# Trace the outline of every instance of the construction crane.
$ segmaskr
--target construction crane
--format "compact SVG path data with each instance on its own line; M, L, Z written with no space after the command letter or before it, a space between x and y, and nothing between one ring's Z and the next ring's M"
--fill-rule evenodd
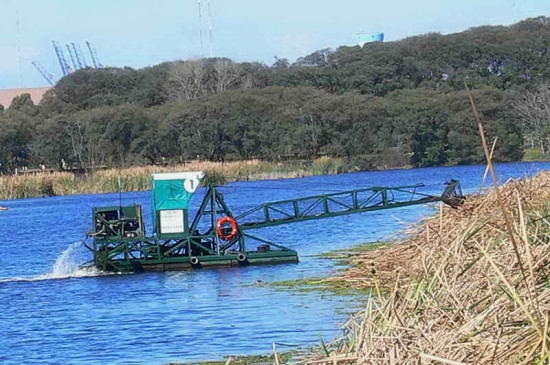
M71 43L71 45L72 47L78 63L79 69L82 69L87 67L86 61L84 57L81 49L80 46L75 44L76 43Z
M37 61L32 61L32 64L44 78L51 86L55 86L55 82L54 75L53 75L46 71L44 67Z
M105 271L134 272L152 270L162 271L211 266L238 266L257 264L298 262L298 252L279 244L254 235L249 231L279 225L416 205L434 202L442 202L454 207L460 206L464 200L458 180L449 181L441 195L432 195L422 192L423 184L392 187L374 187L306 197L262 204L239 215L234 215L226 203L223 194L214 186L209 187L195 216L190 220L189 203L204 176L202 172L153 174L152 182L153 236L146 236L141 205L126 206L96 207L92 210L93 231L87 235L92 238L92 243L84 242L85 246L92 251L94 257L88 264Z
M66 47L70 57L73 67L75 70L79 69L78 64L77 64L75 55L73 54L73 50L69 44L67 44Z
M70 74L73 70L69 64L68 63L66 59L62 49L58 42L52 40L52 43L58 60L64 77Z
M94 46L89 42L87 41L85 42L89 51L92 62L95 68L102 68L104 67L99 60L97 53Z

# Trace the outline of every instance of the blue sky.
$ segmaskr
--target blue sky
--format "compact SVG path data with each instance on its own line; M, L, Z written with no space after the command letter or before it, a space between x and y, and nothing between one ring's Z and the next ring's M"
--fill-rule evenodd
M419 0L415 1L393 0L341 0L337 1L309 0L279 0L275 1L255 0L211 0L214 56L226 56L238 61L259 61L271 64L275 56L295 59L318 49L355 43L354 33L380 31L385 33L387 41L434 31L445 34L464 30L473 26L492 24L510 24L519 19L550 14L550 0ZM80 43L82 48L86 39L94 44L104 65L141 67L169 60L193 58L208 54L208 32L206 14L206 0L202 0L203 16L204 52L201 52L197 0L25 0L0 0L0 88L30 87L47 86L46 82L30 64L37 59L51 74L61 74L50 40L56 40L64 44L71 42Z

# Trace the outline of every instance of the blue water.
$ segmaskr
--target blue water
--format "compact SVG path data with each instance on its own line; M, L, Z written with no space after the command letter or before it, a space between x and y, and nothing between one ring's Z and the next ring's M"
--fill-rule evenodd
M250 285L255 283L323 276L337 269L331 262L311 255L390 237L434 211L432 206L420 206L346 216L267 228L253 233L297 250L301 256L300 264L210 269L175 272L83 277L73 277L75 265L87 258L87 253L73 243L83 238L91 223L90 212L92 206L119 204L119 194L103 194L8 201L0 201L0 205L10 207L9 211L0 213L0 361L7 363L160 363L220 358L224 355L269 352L272 342L306 345L318 343L320 337L333 339L350 310L359 309L353 298L339 297L312 292L294 292ZM347 174L284 180L233 183L221 189L229 205L236 214L264 202L377 185L432 184L425 191L436 193L443 191L441 183L459 177L465 192L478 192L485 166L461 166ZM502 182L511 177L522 177L550 167L550 163L499 164L496 169ZM150 192L122 194L122 204L141 203L150 215ZM201 191L193 202L195 208L200 203Z

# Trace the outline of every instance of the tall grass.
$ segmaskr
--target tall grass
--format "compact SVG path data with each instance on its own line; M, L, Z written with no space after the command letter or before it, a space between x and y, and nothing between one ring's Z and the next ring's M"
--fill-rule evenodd
M47 175L31 176L27 175L9 176L0 176L0 200L17 199L58 195L91 194L115 192L119 192L119 178L121 183L121 191L142 191L150 189L151 173L162 172L191 171L206 171L206 184L211 183L221 185L229 181L292 178L305 176L346 172L346 165L342 159L323 157L314 161L293 161L280 163L255 160L224 163L218 163L203 161L165 167L153 166L134 167L123 169L102 170L90 175L77 176L64 172Z
M346 282L348 286L355 288L371 288L372 292L364 311L351 318L346 325L343 337L330 344L330 357L324 356L310 363L332 364L548 364L550 357L550 283L550 173L542 173L531 179L510 182L500 190L501 202L508 207L522 265L518 264L517 254L505 226L505 218L500 208L496 191L492 190L487 196L472 197L461 209L442 208L441 212L417 227L404 242L375 251L354 253L351 258L352 267L340 277L332 279ZM389 289L387 296L381 294L381 287Z
M526 148L524 152L523 161L529 162L538 161L548 161L550 158L550 156L544 154L540 148Z
M312 162L312 170L315 175L337 174L344 172L347 168L347 164L341 159L324 156Z

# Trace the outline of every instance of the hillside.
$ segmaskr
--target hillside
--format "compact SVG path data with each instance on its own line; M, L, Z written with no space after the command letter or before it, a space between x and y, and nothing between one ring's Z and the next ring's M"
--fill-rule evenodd
M525 142L546 152L549 143L547 122L517 111L526 103L522 98L527 92L533 92L550 77L550 18L538 17L509 26L485 26L450 35L428 34L393 42L368 44L363 47L341 47L336 50L319 50L292 63L280 58L271 66L258 63L237 63L227 59L206 59L170 62L138 70L127 68L84 69L65 77L46 94L41 105L35 106L30 98L20 97L0 116L0 169L5 172L24 166L58 166L62 159L70 166L104 165L121 167L162 162L174 163L197 158L220 161L256 158L267 160L312 159L324 156L344 158L358 170L406 166L430 166L478 163L484 159L475 137L475 128L463 89L465 80L472 84L493 142L496 138L495 161L515 161L521 159Z

